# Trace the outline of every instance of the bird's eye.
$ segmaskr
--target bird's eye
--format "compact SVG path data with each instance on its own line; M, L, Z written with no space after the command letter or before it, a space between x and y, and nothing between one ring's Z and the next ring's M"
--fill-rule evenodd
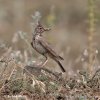
M41 27L38 29L43 29Z

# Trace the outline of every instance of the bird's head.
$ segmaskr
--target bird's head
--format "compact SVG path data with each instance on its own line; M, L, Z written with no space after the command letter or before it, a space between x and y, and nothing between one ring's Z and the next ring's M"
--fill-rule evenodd
M51 30L47 28L46 29L42 26L40 22L38 20L38 24L35 29L35 33L39 35L42 35L43 32Z

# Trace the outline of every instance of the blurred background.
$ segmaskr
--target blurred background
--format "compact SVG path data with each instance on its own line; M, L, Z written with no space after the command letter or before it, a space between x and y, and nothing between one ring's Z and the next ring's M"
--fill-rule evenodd
M1 43L3 41L9 46L13 46L13 49L16 49L21 50L22 54L25 49L25 43L21 40L19 39L15 45L13 42L14 37L18 38L17 37L15 34L16 32L21 31L26 32L28 41L30 42L32 37L32 29L31 25L32 21L34 23L32 19L32 14L33 16L36 11L40 12L41 16L41 23L42 23L44 27L51 28L51 31L44 33L44 35L48 41L49 42L52 44L54 49L65 59L62 63L66 69L69 73L68 74L72 74L72 72L81 69L83 65L83 60L84 62L84 66L85 66L87 58L86 59L87 53L87 51L86 50L88 46L87 41L88 43L88 4L87 0L0 0L0 39ZM97 52L98 51L100 51L100 45L99 47L100 37L100 33L99 35L100 29L100 11L99 13L100 5L100 0L95 0L95 13L97 21L96 20L95 27L95 32L94 41ZM58 66L52 61L50 60L47 65L50 66L51 70L55 68L51 66ZM33 53L36 53L32 56L36 56L38 60L39 55L37 52L33 51ZM97 59L97 63L95 64L99 65L98 59L99 57L99 52L98 52ZM0 49L0 55L2 55L3 51L4 50ZM69 70L73 71L70 73ZM57 68L60 69L57 67L55 69Z

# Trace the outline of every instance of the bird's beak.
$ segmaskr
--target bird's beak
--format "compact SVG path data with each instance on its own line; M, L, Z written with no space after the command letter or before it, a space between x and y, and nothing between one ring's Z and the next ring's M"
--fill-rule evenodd
M45 31L50 31L52 29L48 28L46 29L43 30Z

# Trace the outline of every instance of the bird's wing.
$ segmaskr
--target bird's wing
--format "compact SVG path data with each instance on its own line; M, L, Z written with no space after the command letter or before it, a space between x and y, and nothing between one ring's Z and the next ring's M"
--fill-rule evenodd
M40 37L39 42L47 51L51 53L51 55L54 55L52 56L59 58L57 59L63 60L63 58L58 55L51 47L49 43L47 42L42 38L41 39Z

